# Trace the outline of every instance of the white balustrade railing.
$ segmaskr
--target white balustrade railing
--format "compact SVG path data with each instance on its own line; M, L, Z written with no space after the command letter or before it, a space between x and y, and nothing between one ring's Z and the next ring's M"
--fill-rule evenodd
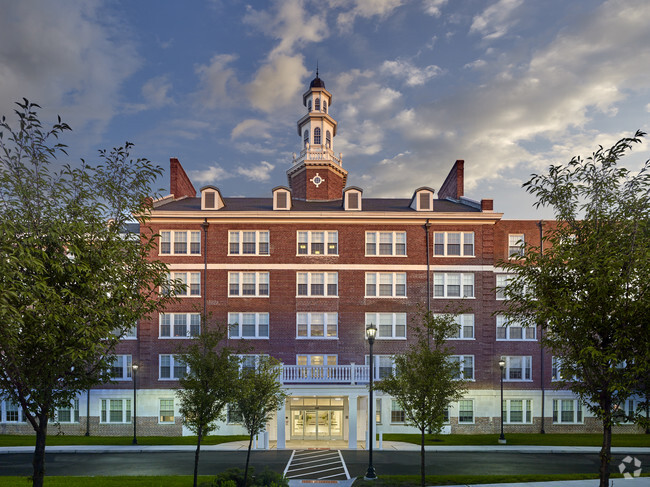
M297 164L304 161L310 161L331 160L338 164L338 165L342 165L342 159L341 154L337 157L331 149L326 149L314 148L310 147L301 150L299 157L294 157L293 164Z
M352 384L369 382L369 366L361 365L350 364L351 365L319 366L287 365L282 365L282 370L281 379L283 383L343 383Z

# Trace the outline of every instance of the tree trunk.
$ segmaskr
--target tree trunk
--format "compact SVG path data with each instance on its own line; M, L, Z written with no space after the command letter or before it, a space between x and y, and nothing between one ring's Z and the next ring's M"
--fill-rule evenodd
M611 459L611 418L608 416L603 419L603 441L600 453L600 467L599 471L600 477L600 487L608 487L610 473L609 472L609 466Z
M421 428L421 445L420 460L421 466L420 464L421 476L421 487L425 487L425 428Z
M203 427L199 426L197 433L197 445L195 453L194 472L193 487L197 487L198 466L199 462L200 448L201 443L203 434Z
M47 421L47 416L42 414L38 416L38 427L36 430L36 443L33 458L33 473L32 477L33 481L33 487L41 487L43 486L45 471L45 452L47 429L48 422Z
M254 436L251 432L250 435L248 449L246 461L244 478L242 487L246 487L247 485L247 478L249 465L250 455L252 447L253 436Z

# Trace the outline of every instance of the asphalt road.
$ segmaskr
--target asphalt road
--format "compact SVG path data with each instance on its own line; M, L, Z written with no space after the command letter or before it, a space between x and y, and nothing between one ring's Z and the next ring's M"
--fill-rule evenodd
M495 452L481 452L429 452L426 457L426 466L428 474L545 474L568 473L598 473L598 454L562 453L564 454ZM46 475L101 476L128 475L191 475L193 470L193 452L156 452L152 453L79 453L70 454L54 453L46 455ZM373 462L378 475L415 474L419 472L419 452L403 451L375 451ZM201 454L199 473L203 475L211 475L232 467L245 467L246 451L227 451L207 452ZM291 456L291 450L251 452L251 463L259 472L266 466L282 474ZM0 475L29 476L32 471L32 454L1 454L0 459ZM341 451L350 475L354 477L365 473L368 463L367 451ZM650 465L650 455L634 455L641 460L645 471ZM624 455L614 455L612 461L612 472L617 467Z

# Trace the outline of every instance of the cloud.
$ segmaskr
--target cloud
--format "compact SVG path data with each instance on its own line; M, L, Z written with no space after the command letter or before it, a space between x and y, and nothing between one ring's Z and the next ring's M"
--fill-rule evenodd
M294 103L305 87L302 81L309 73L303 65L303 59L301 55L294 56L282 55L277 55L271 61L260 68L251 83L246 86L246 90L250 102L253 107L263 111L269 113L280 107Z
M213 109L222 104L229 104L232 102L234 95L233 91L237 92L239 85L234 69L228 66L237 59L237 55L227 54L218 54L213 56L208 64L196 66L195 71L199 78L199 84L200 88L198 94L199 102L200 106Z
M168 95L169 90L170 92L172 86L167 77L168 76L159 76L149 79L143 86L141 90L144 98L151 107L159 108L168 105L173 104L173 100Z
M238 124L231 132L231 141L240 137L265 138L267 139L271 137L269 133L270 125L268 122L255 119L246 119Z
M436 17L440 17L442 13L441 8L447 4L448 0L424 0L423 4L425 13L432 16Z
M238 168L237 173L248 178L249 179L260 182L267 181L270 179L270 173L275 167L274 165L266 161L262 161L256 166L252 166L248 168Z
M356 0L352 1L346 0L329 0L330 7L347 7L351 5L353 6L345 11L340 13L337 17L337 24L341 32L350 32L357 17L368 18L376 17L383 19L387 17L396 9L405 3L403 0Z
M202 186L212 183L216 185L218 181L233 177L233 175L229 173L218 164L216 163L206 169L202 170L192 170L188 171L190 179L194 182Z
M485 40L494 39L501 37L506 34L509 28L516 23L517 19L513 15L514 11L523 3L523 0L500 0L485 9L481 14L474 16L472 24L470 28L470 33L477 33L482 35Z
M414 65L409 61L408 61L398 59L393 61L384 61L381 67L381 71L396 77L403 78L408 86L416 86L425 84L426 82L442 73L443 71L440 67L433 65L426 66L421 68Z
M477 59L477 60L467 63L462 67L465 69L479 69L484 67L487 66L487 61L486 61L482 59Z

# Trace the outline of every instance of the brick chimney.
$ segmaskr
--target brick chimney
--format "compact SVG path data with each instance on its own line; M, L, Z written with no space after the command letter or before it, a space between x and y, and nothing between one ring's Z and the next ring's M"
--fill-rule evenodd
M456 160L456 161L438 192L438 198L441 199L450 198L455 200L459 200L461 196L464 196L464 160Z
M189 178L186 174L182 166L177 158L170 158L170 192L175 199L183 197L196 197L196 191Z

